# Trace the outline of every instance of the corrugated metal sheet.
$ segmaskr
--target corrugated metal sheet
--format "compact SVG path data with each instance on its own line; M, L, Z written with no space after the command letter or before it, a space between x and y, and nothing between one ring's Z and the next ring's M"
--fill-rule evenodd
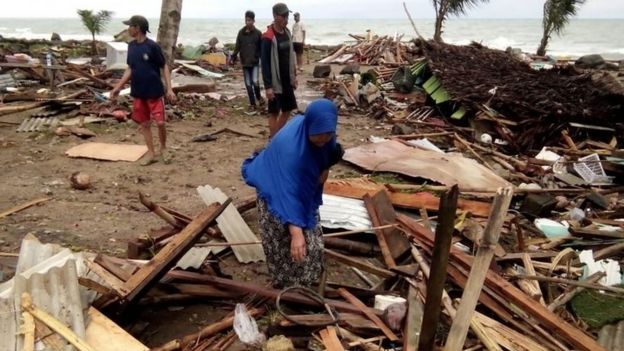
M240 243L257 241L258 239L249 227L233 205L229 205L220 216L216 220L219 228L228 242L229 243ZM238 261L244 263L263 261L265 257L262 247L259 243L255 245L250 245L232 246L232 249ZM217 202L223 203L228 197L219 189L208 185L198 187L197 190L203 201L208 205Z
M598 340L599 344L606 348L609 351L624 351L624 321L620 321L618 324L608 325L604 326L600 331Z
M190 267L197 269L199 269L202 264L211 252L211 247L193 247L179 260L174 268L188 269Z
M21 306L21 296L23 292L28 292L32 297L34 304L72 328L76 334L82 337L85 335L85 328L84 309L88 306L86 293L82 293L78 283L78 273L77 266L84 266L81 261L83 255L75 255L68 249L64 249L57 245L42 244L35 238L31 236L23 240L18 261L16 277L0 286L0 304L3 308L0 314L0 350L21 350L22 340L15 333L20 322Z
M332 195L323 194L323 204L319 209L321 220L321 225L326 228L330 228L335 229L339 228L351 230L354 229L368 228L372 226L369 214L362 200L348 198Z

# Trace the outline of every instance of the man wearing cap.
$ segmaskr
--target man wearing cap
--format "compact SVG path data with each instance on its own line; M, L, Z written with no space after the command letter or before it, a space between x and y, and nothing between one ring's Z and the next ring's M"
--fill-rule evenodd
M162 162L168 163L166 140L164 95L171 102L175 101L176 97L172 89L170 75L162 50L157 43L146 36L149 31L149 25L146 17L135 15L123 23L129 26L128 33L134 40L128 44L127 62L128 66L122 78L111 92L111 99L115 99L124 85L130 80L131 84L131 95L133 99L133 108L132 119L140 125L148 151L141 161L141 165L148 165L157 161L153 142L151 128L152 119L157 125L160 144L160 158ZM161 70L166 84L166 91L161 78Z
M260 50L262 33L254 26L255 20L255 12L248 10L245 14L245 26L239 30L234 51L231 56L230 61L232 64L236 59L239 52L244 75L244 81L247 91L250 104L248 111L252 112L256 110L256 99L261 105L265 104L261 94L258 78L259 74Z
M268 104L270 137L276 134L286 123L292 110L298 108L294 92L297 87L296 69L295 65L296 61L291 34L287 27L290 10L285 3L276 3L272 9L274 22L267 27L267 31L262 35L261 54L262 73Z
M297 66L299 71L303 71L303 55L305 44L306 30L304 25L301 21L299 12L295 12L293 16L294 16L295 22L293 25L292 29L293 47L296 55L297 61Z

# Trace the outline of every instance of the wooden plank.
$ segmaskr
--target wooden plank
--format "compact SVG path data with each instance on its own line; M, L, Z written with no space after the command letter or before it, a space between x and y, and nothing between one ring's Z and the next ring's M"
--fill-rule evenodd
M376 315L370 312L367 306L356 297L350 293L345 289L339 287L338 292L346 301L358 308L360 308L367 317L374 322L391 341L395 341L400 340L381 319Z
M125 282L132 276L132 273L127 271L123 269L112 261L108 256L102 254L98 254L94 260L94 262L98 264L108 271L121 280Z
M114 295L117 293L112 289L110 288L102 285L88 278L83 277L79 277L79 284L84 287L88 289L96 292L101 295L106 296Z
M489 288L497 292L504 298L518 307L535 319L538 323L542 323L552 333L557 334L580 350L587 351L607 351L602 347L594 339L549 310L538 302L527 298L526 294L491 269L487 271L486 279L486 283ZM425 231L413 228L413 220L403 215L399 214L397 218L398 222L418 240L430 247L434 244L434 235ZM451 247L451 259L468 270L473 264L473 258L457 249Z
M372 195L381 190L387 191L391 201L394 206L418 211L422 208L433 211L437 211L439 207L440 199L429 192L404 193L398 192L393 192L386 189L382 185L369 181L345 181L329 180L324 187L324 193L334 195L360 199L366 194ZM490 203L484 202L460 199L458 202L458 209L469 212L476 216L483 217L487 217L490 210Z
M33 316L28 312L24 311L22 314L22 320L23 322L19 329L19 332L24 338L22 351L34 351L35 343L35 322Z
M146 291L148 287L154 284L172 268L175 264L197 241L201 236L206 228L215 221L215 220L230 203L230 198L222 204L215 203L207 208L178 234L145 265L143 266L126 282L125 287L129 292L121 296L126 302L130 302Z
M417 347L418 347L424 311L424 306L420 299L418 298L416 290L413 286L410 285L408 295L408 313L407 313L403 338L403 351L417 351Z
M325 347L327 351L343 351L345 350L338 338L337 333L335 327L329 326L328 327L319 331L322 342Z
M480 313L476 312L473 317L484 326L488 333L496 336L496 341L506 349L508 350L521 351L547 351L551 350L538 342L520 333L515 330L504 325Z
M372 198L377 216L380 221L379 227L380 225L396 224L396 214L391 199L386 191L379 191L372 196ZM384 229L382 231L387 242L393 257L396 261L401 256L410 250L411 247L409 242L405 236L395 227Z
M424 309L424 314L418 349L421 350L434 350L435 338L441 310L441 303L446 279L449 254L452 243L452 236L454 229L455 216L457 209L457 203L459 191L457 186L453 186L449 191L444 193L441 197L439 212L439 222L436 228L436 232L431 264L431 270L427 285L426 299Z
M385 234L383 230L375 230L375 232L382 255L385 263L387 267L392 268L396 266L396 264L390 250ZM378 226L382 225L373 201L371 195L365 194L363 198L366 207L370 217L373 226Z
M525 271L529 275L537 275L532 261L528 254L525 252L522 259ZM533 287L532 291L536 292L531 296L538 301L543 305L546 305L543 298L543 294L537 281L529 281Z
M271 299L276 299L280 292L279 290L268 288L254 284L222 278L210 275L181 271L170 271L167 275L168 278L177 279L181 281L214 285L219 286L232 291L253 294ZM282 294L282 300L294 303L310 306L319 306L317 302L305 296L295 293ZM324 300L330 306L342 311L363 314L366 312L348 303L341 301L329 299ZM375 315L378 311L367 307L365 311Z
M124 282L102 267L98 264L87 259L83 261L88 268L88 269L92 271L105 281L115 292L119 296L124 296L130 293Z
M233 298L237 296L243 294L237 294L233 292L221 290L214 287L203 284L189 284L179 283L177 284L173 284L172 286L181 293L186 295L197 296L213 297L228 298Z
M511 186L503 189L499 189L493 202L492 211L485 229L481 245L478 250L467 281L456 316L451 327L444 350L447 351L462 351L473 314L485 281L486 275L495 253L495 247L498 242L503 224L504 224L508 209L513 196L513 191Z
M39 198L20 205L16 206L1 213L0 214L0 218L3 218L11 215L43 202L50 200L50 198Z
M54 332L43 323L40 321L35 319L35 324L36 334L34 335L39 335L39 341L43 343L48 350L55 351L66 351L67 347L67 342L58 334Z
M297 327L301 325L315 325L324 326L332 323L333 321L332 317L327 314L319 314L311 315L306 314L302 315L289 315L289 319L294 320L300 324L297 324L285 319L280 320L279 325L283 327ZM337 316L340 325L347 324L349 327L357 329L366 329L380 331L379 327L373 322L359 314L349 313L341 313Z
M59 334L80 351L96 351L93 347L88 344L84 340L79 337L70 329L45 311L38 308L32 304L32 299L29 293L24 293L22 296L22 300L21 304L23 309L27 311L54 331Z
M328 249L324 249L325 254L329 257L334 259L339 262L355 267L372 274L385 278L390 278L395 276L396 274L391 271L378 267L368 263L334 251Z
M86 330L85 341L90 345L97 345L97 351L146 351L150 349L144 345L131 335L96 309L91 306L88 311L89 321Z

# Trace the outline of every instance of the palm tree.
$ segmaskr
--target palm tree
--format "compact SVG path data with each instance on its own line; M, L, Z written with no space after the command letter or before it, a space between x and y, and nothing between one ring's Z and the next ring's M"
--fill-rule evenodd
M82 10L78 9L77 13L81 19L85 27L89 30L92 35L92 55L97 55L97 49L95 35L100 33L104 30L107 23L111 18L113 13L112 11L102 10L95 15L92 10Z
M173 68L174 55L177 44L177 37L178 37L181 20L181 13L183 0L162 0L161 11L157 39L163 51L169 70Z
M473 6L477 6L479 2L486 2L489 0L432 0L436 14L435 30L434 35L434 40L437 42L442 42L442 33L443 23L449 15L453 15L458 16L466 13L469 8Z
M543 35L539 46L537 50L536 54L540 56L544 56L546 52L546 48L549 40L553 32L560 35L572 16L576 15L579 9L580 5L584 4L586 0L546 0L543 9Z

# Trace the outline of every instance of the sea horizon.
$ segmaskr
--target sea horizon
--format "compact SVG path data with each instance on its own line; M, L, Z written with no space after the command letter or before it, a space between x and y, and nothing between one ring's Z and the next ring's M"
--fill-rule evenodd
M517 48L529 53L535 53L542 35L541 18L451 18L445 22L443 37L448 44L466 45L474 41L489 47L503 50L509 47ZM576 18L571 20L561 36L553 35L550 41L548 54L560 58L574 58L589 54L601 54L605 59L616 60L624 60L624 18ZM386 35L395 36L403 34L403 40L408 40L416 36L408 18L348 19L324 19L304 18L303 23L307 26L308 34L307 43L317 45L335 45L354 40L349 34L365 34L368 29L380 36ZM0 18L0 35L7 38L40 39L50 39L52 33L56 31L63 39L90 40L91 36L77 17L57 18ZM186 46L195 46L205 43L213 37L217 37L221 43L233 43L238 31L244 24L241 18L218 19L208 18L182 18L178 42ZM121 22L125 17L115 17L109 23L104 32L96 37L99 41L112 41L114 35L126 28ZM432 38L435 18L414 18L417 28L425 38ZM150 37L155 38L158 26L158 18L150 18L151 30ZM262 31L272 20L268 18L257 18L256 25Z

